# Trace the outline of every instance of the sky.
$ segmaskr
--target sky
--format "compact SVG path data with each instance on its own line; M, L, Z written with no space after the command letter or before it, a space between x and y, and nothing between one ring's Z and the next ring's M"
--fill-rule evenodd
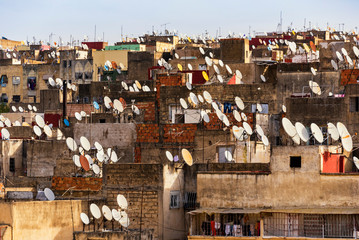
M89 41L93 41L95 36L95 25L97 41L103 39L111 44L121 40L121 28L124 37L135 37L152 32L152 28L159 33L164 32L165 26L170 31L177 30L179 34L198 35L208 32L212 36L216 36L220 32L222 36L227 36L229 32L247 34L249 30L259 32L267 32L276 31L280 18L280 12L282 11L283 25L283 31L290 26L299 30L303 29L305 18L307 29L310 21L312 27L317 26L323 29L328 25L336 29L340 28L339 24L344 23L344 31L354 30L359 24L359 0L353 0L265 0L247 1L237 0L184 0L170 1L154 0L150 1L140 0L125 1L117 0L46 0L0 0L1 17L0 24L0 36L15 40L28 40L29 42L42 40L48 43L50 34L52 34L52 41L59 42L60 37L65 44L72 39L82 41L86 35Z

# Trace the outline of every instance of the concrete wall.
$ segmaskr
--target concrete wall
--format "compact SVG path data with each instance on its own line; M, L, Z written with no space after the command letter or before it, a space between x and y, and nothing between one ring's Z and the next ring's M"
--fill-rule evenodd
M146 52L129 52L128 55L128 79L135 80L147 80L148 78L148 69L154 66L154 56L152 53Z
M4 203L0 203L0 219L1 224L7 224L11 226L6 230L4 238L5 240L24 239L28 240L37 239L35 240L42 239L46 240L51 239L57 240L68 239L72 239L74 231L82 230L82 223L80 218L80 214L84 206L81 201L75 200L68 200L66 201L48 201L44 202L40 201L18 202Z
M320 174L321 165L318 146L308 146L286 147L273 147L271 159L271 174L256 174L228 173L224 172L220 173L199 173L197 176L197 195L201 207L245 208L260 208L264 207L291 208L297 207L308 208L324 207L328 208L333 207L358 207L358 203L355 199L359 192L358 184L359 180L359 175L330 175ZM290 168L289 164L290 160L290 156L301 156L301 168Z

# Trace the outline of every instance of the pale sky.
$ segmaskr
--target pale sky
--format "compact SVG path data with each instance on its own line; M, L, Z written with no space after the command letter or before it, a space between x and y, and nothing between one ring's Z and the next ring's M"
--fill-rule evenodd
M152 32L152 25L157 32L165 31L163 24L167 24L167 29L171 31L176 30L181 34L186 34L190 36L202 34L207 30L214 37L220 27L222 36L227 36L229 31L237 33L248 33L250 25L251 31L264 32L270 32L276 30L281 10L283 17L283 30L287 29L292 22L295 29L303 29L305 18L307 28L311 21L311 25L326 29L327 23L337 29L342 22L346 31L354 29L359 23L359 0L327 0L323 1L309 0L258 0L254 1L230 0L184 0L170 1L154 0L150 1L138 0L127 1L113 0L101 0L97 1L89 0L0 0L1 17L0 24L0 35L14 40L26 40L33 41L33 36L38 40L49 41L49 35L53 33L52 41L59 41L60 36L65 43L70 40L70 35L77 40L83 41L84 35L89 36L89 41L93 41L95 25L97 30L97 38L102 39L104 32L105 40L113 44L121 39L121 26L123 26L123 36L133 37Z

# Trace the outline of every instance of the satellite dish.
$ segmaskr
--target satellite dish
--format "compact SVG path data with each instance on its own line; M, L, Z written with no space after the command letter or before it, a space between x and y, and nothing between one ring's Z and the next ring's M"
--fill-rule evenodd
M311 66L311 71L314 76L318 75L317 74L316 70L312 67Z
M65 126L69 126L70 124L68 120L66 119L64 119L64 122Z
M103 149L102 145L98 142L96 141L94 144L95 148L99 151L103 150Z
M292 137L293 142L298 145L300 145L300 138L298 134L296 134L296 135Z
M182 157L187 164L187 165L192 166L193 162L193 159L191 153L186 149L182 149L181 154L182 152Z
M80 113L76 112L75 113L75 118L79 121L83 120L82 119L82 117Z
M82 117L86 117L86 115L87 115L85 111L81 111L80 113Z
M241 122L242 120L239 112L235 109L234 109L232 113L236 121Z
M85 153L84 149L80 146L79 147L79 153L82 155L86 154Z
M138 89L142 89L142 87L140 83L138 82L140 81L135 80L135 83Z
M224 114L222 114L220 119L228 128L230 125L230 123L227 116Z
M86 137L82 136L81 135L80 140L81 146L85 149L83 150L89 151L91 147L91 145L89 141Z
M82 167L85 171L89 171L90 170L90 166L88 160L84 155L80 155L80 163Z
M59 85L57 86L62 87L63 86L63 82L60 78L56 78L56 85Z
M205 58L205 61L208 66L212 66L213 62L212 59L210 59L207 55Z
M180 98L180 103L182 107L182 108L187 109L188 107L187 102L182 98Z
M12 106L12 111L14 112L18 111L17 110L15 106Z
M5 128L2 128L1 131L1 135L3 140L5 140L10 139L10 135L9 131Z
M5 125L8 127L11 127L11 121L7 118L5 121Z
M197 97L199 101L199 102L204 103L204 98L199 94L198 93Z
M94 108L97 110L101 107L99 105L95 100L93 103Z
M111 210L113 218L115 221L119 221L121 218L121 216L118 210L114 209L112 209L112 212Z
M70 137L69 136L66 140L66 143L68 147L71 151L76 151L77 149L77 145L74 139Z
M109 207L105 205L102 206L102 210L103 216L107 219L105 220L111 221L112 219L112 213Z
M100 209L96 204L92 203L90 206L90 211L94 218L98 219L101 218L101 213Z
M123 209L127 209L128 207L128 203L124 195L120 194L118 194L117 197L117 202L120 208Z
M284 129L286 132L290 137L293 137L298 134L297 133L295 126L292 124L288 118L284 117L282 120L282 124Z
M263 135L262 137L261 135L261 139L263 143L265 146L269 146L269 141L267 137L268 136Z
M173 157L171 153L172 152L166 151L166 156L168 160L172 162L173 161Z
M199 101L197 98L197 96L193 93L191 92L189 96L190 96L190 98L195 105L198 105Z
M208 81L209 79L208 75L207 75L206 71L202 71L202 75L205 80Z
M200 51L203 56L205 53L204 49L201 47L199 47L199 51Z
M43 118L39 115L36 115L35 120L38 126L42 128L45 126L45 122Z
M242 77L243 77L241 72L238 70L236 70L235 73L236 73L236 77L239 77L237 78L242 79Z
M122 80L121 84L123 88L127 91L129 88L127 84L123 81Z
M82 222L86 225L87 225L91 222L90 221L88 217L87 214L83 213L81 213L80 216Z
M20 111L21 113L25 111L24 110L20 105L18 109L19 109L19 113Z
M190 82L186 82L186 85L187 89L192 90L192 86Z
M309 86L313 93L318 94L316 95L321 95L322 92L321 91L319 84L313 81L309 81Z
M79 155L74 155L73 157L73 161L74 163L77 167L81 167L80 159Z
M4 127L4 123L0 121L0 127L3 128Z
M222 76L221 75L217 75L217 78L219 82L223 83L223 81L224 81Z
M235 98L235 102L237 106L240 110L244 110L245 107L243 102L241 98L237 96Z
M345 125L340 122L338 122L337 125L337 127L339 134L340 135L343 147L347 152L351 152L353 147L353 143L352 138L350 134L345 126Z
M212 102L211 104L212 106L215 111L219 111L219 108L216 102ZM221 113L221 112L220 111L220 113ZM218 114L217 113L217 115L218 115Z
M243 127L246 132L248 135L252 135L253 132L251 127L247 122L243 122Z
M52 132L51 128L47 125L44 126L44 130L45 134L49 137L52 137Z
M14 123L14 126L21 126L21 123L20 122L16 120Z
M356 57L358 58L359 56L359 49L355 46L353 46L353 51Z
M322 143L324 141L323 134L320 128L314 123L313 122L310 126L312 133L315 139L320 143Z
M296 122L295 125L296 130L300 138L303 142L308 142L310 138L309 134L306 128L302 123L298 122Z
M189 62L188 64L188 68L191 72L193 69L193 68L191 64Z
M355 155L353 158L353 161L355 165L357 168L358 170L359 168L359 160Z
M117 111L122 112L123 112L124 109L122 103L117 99L115 99L113 103L114 103L114 107Z
M353 66L353 62L351 58L349 57L351 56L346 56L346 60L347 60L350 66Z
M286 106L284 105L282 105L282 110L285 114L286 112Z
M339 136L340 138L339 133L337 128L333 123L329 123L327 124L328 126L328 132L333 140L335 141L339 140Z
M343 61L344 60L341 54L337 51L336 50L336 55L339 61Z
M257 124L256 123L256 128L255 129L258 135L262 137L263 135L264 137L264 132L261 126Z
M28 106L27 106L30 112L31 111L32 111L33 108L29 103Z
M338 66L336 62L333 60L331 60L331 64L333 68L337 71L338 70Z
M121 219L119 221L120 225L123 227L127 228L129 226L130 222L130 221L126 212L122 211L121 214Z
M108 109L112 108L111 107L110 103L112 103L111 99L107 96L105 96L104 99L104 103L106 108Z
M116 161L117 163L118 159L117 155L115 151L112 151L110 157L111 161L115 163Z
M243 127L241 127L233 126L232 129L233 134L237 140L238 139L239 141L243 141L244 139L244 131L245 131Z
M210 58L213 58L214 56L212 52L209 53Z
M210 121L210 119L206 111L202 110L201 111L201 116L203 120L207 123L211 122Z
M223 61L221 60L218 61L218 62L221 67L225 66L224 65Z
M258 112L262 112L263 110L262 105L258 103L256 104L256 108Z
M174 55L176 59L179 59L179 56L176 52Z
M104 160L104 154L101 152L97 152L96 155L96 157L99 162L103 162Z
M100 167L96 164L93 164L92 167L93 172L97 175L98 174L99 174L101 170L100 171Z
M40 128L41 127L39 127L35 125L34 127L33 125L33 130L35 134L39 137L41 136L42 132Z
M204 91L203 94L203 96L207 103L211 104L212 102L212 97L208 91Z
M266 77L265 79L264 75L260 75L261 80L264 82L266 82Z
M345 48L342 48L341 51L343 55L347 57L348 55L348 54Z
M227 71L231 76L233 73L230 67L226 64L225 66Z
M48 188L45 188L44 191L44 193L46 197L49 201L51 201L55 200L55 196L52 190Z
M243 111L241 114L241 117L243 121L247 121L247 117L245 113Z
M33 111L36 112L37 112L37 107L35 106L33 106Z
M182 65L178 63L177 66L177 67L179 71L183 71L183 69Z
M232 161L233 160L232 153L230 151L226 150L225 150L224 154L226 159L228 160L226 161Z

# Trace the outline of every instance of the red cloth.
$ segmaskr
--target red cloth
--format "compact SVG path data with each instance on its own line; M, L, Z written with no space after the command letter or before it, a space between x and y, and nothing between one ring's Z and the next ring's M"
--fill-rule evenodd
M211 230L212 236L216 236L215 221L211 221Z

